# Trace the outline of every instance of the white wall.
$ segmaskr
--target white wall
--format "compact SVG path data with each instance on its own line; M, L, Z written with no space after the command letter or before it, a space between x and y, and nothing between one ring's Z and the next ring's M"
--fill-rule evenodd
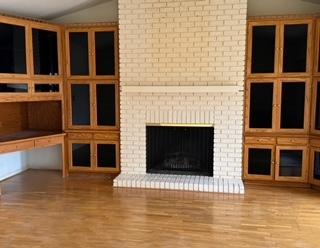
M61 170L62 168L62 162L61 145L56 145L58 146L51 147L32 150L28 152L26 158L26 162L29 170L30 169L41 169L48 170L46 169L53 170Z
M308 1L300 0L248 0L248 16L275 15L283 15L296 14L300 15L307 14L320 13L320 1L317 3L312 3L317 1L312 0Z
M0 181L1 181L7 178L15 175L24 171L28 169L27 162L27 157L26 152L13 152L15 153L11 153L5 154L0 156Z
M90 8L69 14L55 19L51 20L52 22L63 23L80 23L101 22L117 22L118 20L118 0L112 0L112 1L101 4Z

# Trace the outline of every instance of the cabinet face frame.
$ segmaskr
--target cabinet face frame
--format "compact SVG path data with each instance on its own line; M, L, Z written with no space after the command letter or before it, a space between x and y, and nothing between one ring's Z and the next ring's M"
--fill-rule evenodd
M94 158L93 154L94 148L91 140L68 140L68 144L69 160L69 165L68 167L70 171L91 171L93 170ZM73 144L85 144L90 145L90 160L91 166L89 167L74 166L73 164L73 160L72 147Z
M276 111L277 97L276 99L277 85L277 80L270 78L267 78L263 79L251 79L247 80L246 84L245 101L245 131L248 132L267 132L265 133L273 132L276 130L277 116ZM250 128L250 111L251 91L251 84L254 83L273 83L273 94L272 115L272 128Z
M54 79L58 78L61 79L63 78L63 74L62 57L62 29L57 25L53 25L42 23L36 23L29 26L28 31L29 34L31 47L33 48L33 41L32 28L39 29L46 31L50 31L58 33L57 34L57 45L58 65L58 75L39 75L34 73L34 64L33 49L31 51L29 57L30 55L30 74L32 78Z
M92 96L93 96L93 88L91 80L90 82L85 80L78 81L71 80L67 81L67 107L69 111L68 112L67 124L68 128L73 129L89 129L93 128L94 124L94 117L93 108L94 100ZM89 105L90 113L90 125L73 125L72 120L72 85L88 85L89 87L90 107Z
M300 20L284 20L279 22L280 26L280 41L279 56L278 71L281 77L296 77L311 76L313 64L312 56L313 48L313 26L314 20L312 19L302 19L304 20L298 19ZM293 25L295 24L308 24L307 46L306 57L306 72L292 72L288 73L283 71L284 55L283 57L284 47L284 29L285 25Z
M308 171L308 148L306 145L302 146L284 146L280 145L282 146L276 146L276 153L275 162L276 160L275 167L275 180L278 181L297 182L307 182L308 178L307 179ZM297 150L302 151L303 156L302 159L301 177L279 176L280 170L280 151L282 150L290 150L294 151Z
M92 126L94 129L101 130L118 130L120 127L120 120L119 111L120 113L119 104L119 86L117 81L115 80L104 80L102 81L94 81L92 84L93 89L92 90L92 107L91 111L93 114L93 121ZM109 85L115 85L115 120L116 118L115 126L104 126L98 125L98 116L97 101L97 97L96 86L100 84Z
M275 152L275 144L273 145L252 144L246 144L244 147L244 168L243 166L244 172L244 179L255 180L266 180L271 181L269 180L274 180L274 176ZM249 174L249 164L248 166L249 158L249 149L252 149L270 149L271 151L271 162L270 166L271 170L271 174L269 175L263 175Z
M100 141L96 140L93 142L94 148L94 156L93 154L94 159L93 168L95 171L108 172L113 172L117 173L120 172L120 148L119 141ZM98 167L98 144L110 144L115 145L116 149L116 166L115 168L105 167Z
M247 33L248 37L247 42L247 62L246 60L247 66L247 76L252 77L275 77L278 73L278 66L277 66L279 58L278 57L279 46L280 44L279 33L280 29L279 28L278 21L275 21L270 20L266 21L249 21L248 26ZM255 27L256 26L275 26L275 31L276 29L275 36L275 41L274 62L274 73L253 73L251 72L252 66L252 62L253 34L253 27Z
M88 28L82 27L78 27L76 28L66 28L65 31L65 54L66 72L67 78L72 79L88 79L92 78L93 72L92 54L93 50L92 45L92 32L90 32ZM88 57L89 75L71 75L71 66L70 49L70 45L69 41L70 33L87 33L88 35Z
M280 78L282 79L278 79L277 86L277 99L276 108L277 106L276 117L277 123L276 127L276 131L286 133L308 133L310 128L310 96L311 92L310 79L308 78ZM302 82L306 83L305 84L305 96L304 117L304 128L302 129L291 129L281 128L281 113L282 105L281 107L282 93L282 84L285 83L300 83Z
M118 79L119 77L119 65L118 67L119 62L118 55L119 57L118 51L119 53L118 42L118 28L115 26L109 26L107 27L100 27L94 28L90 30L92 32L91 36L92 48L92 63L93 71L92 69L93 75L93 77L97 79ZM115 69L115 74L113 75L96 75L96 62L95 49L96 51L95 42L95 32L105 32L114 32L114 49L115 53L114 55L115 59L114 63Z
M310 147L310 151L309 172L309 182L314 185L320 186L320 181L319 179L315 179L313 173L314 175L314 168L315 152L320 152L320 142L316 148L316 146L312 146Z
M25 28L25 38L26 58L26 74L3 73L0 73L1 78L2 77L11 78L30 78L32 67L31 69L31 64L30 55L32 52L32 45L31 41L30 32L29 33L31 23L30 21L9 17L4 16L0 15L0 23L10 24L13 25L17 25Z

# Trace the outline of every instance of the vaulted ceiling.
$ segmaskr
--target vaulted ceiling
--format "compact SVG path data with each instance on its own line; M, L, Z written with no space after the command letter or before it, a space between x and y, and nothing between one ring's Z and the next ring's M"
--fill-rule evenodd
M29 17L45 19L51 19L55 18L84 9L89 8L102 3L107 2L113 0L0 0L0 12L9 14L18 15Z
M92 7L107 2L116 2L119 0L0 0L0 12L16 15L45 19L53 19ZM303 14L320 13L320 0L248 0L248 12L249 16L260 15L272 15L295 14Z

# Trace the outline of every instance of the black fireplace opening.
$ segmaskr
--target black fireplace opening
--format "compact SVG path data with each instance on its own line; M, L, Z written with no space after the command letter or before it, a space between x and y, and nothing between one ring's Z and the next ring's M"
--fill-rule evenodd
M147 167L147 173L175 174L184 175L190 175L213 176L213 153L214 149L213 145L214 135L214 127L203 127L171 126L147 126L146 135Z

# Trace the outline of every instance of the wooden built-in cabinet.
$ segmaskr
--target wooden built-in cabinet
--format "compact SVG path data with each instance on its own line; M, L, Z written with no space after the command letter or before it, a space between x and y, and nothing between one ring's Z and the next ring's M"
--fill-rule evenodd
M120 153L119 146L120 139L119 136L120 121L119 114L119 81L118 58L118 31L117 26L107 25L109 26L76 26L67 27L65 32L66 52L66 69L67 73L66 84L66 93L65 97L67 106L67 118L66 118L68 146L68 159L69 167L71 172L83 171L88 172L105 172L116 173L120 171L119 160Z
M268 181L274 184L289 183L295 183L301 185L316 182L317 179L311 177L315 167L311 167L317 155L314 151L315 147L310 146L310 136L320 134L320 112L319 108L320 94L320 79L312 76L319 74L318 63L320 26L318 21L314 18L302 19L278 18L280 19L261 19L249 20L248 27L247 64L245 102L245 135L243 164L244 168L243 178L247 181Z
M70 172L75 171L102 172L118 173L120 168L119 158L120 160L119 136L118 132L108 132L110 133L102 132L99 133L95 132L81 133L73 132L69 132L68 135L69 163Z
M248 28L248 33L247 76L252 77L262 77L305 76L309 76L312 72L312 63L313 35L313 27L314 19L295 20L265 20L249 21Z

